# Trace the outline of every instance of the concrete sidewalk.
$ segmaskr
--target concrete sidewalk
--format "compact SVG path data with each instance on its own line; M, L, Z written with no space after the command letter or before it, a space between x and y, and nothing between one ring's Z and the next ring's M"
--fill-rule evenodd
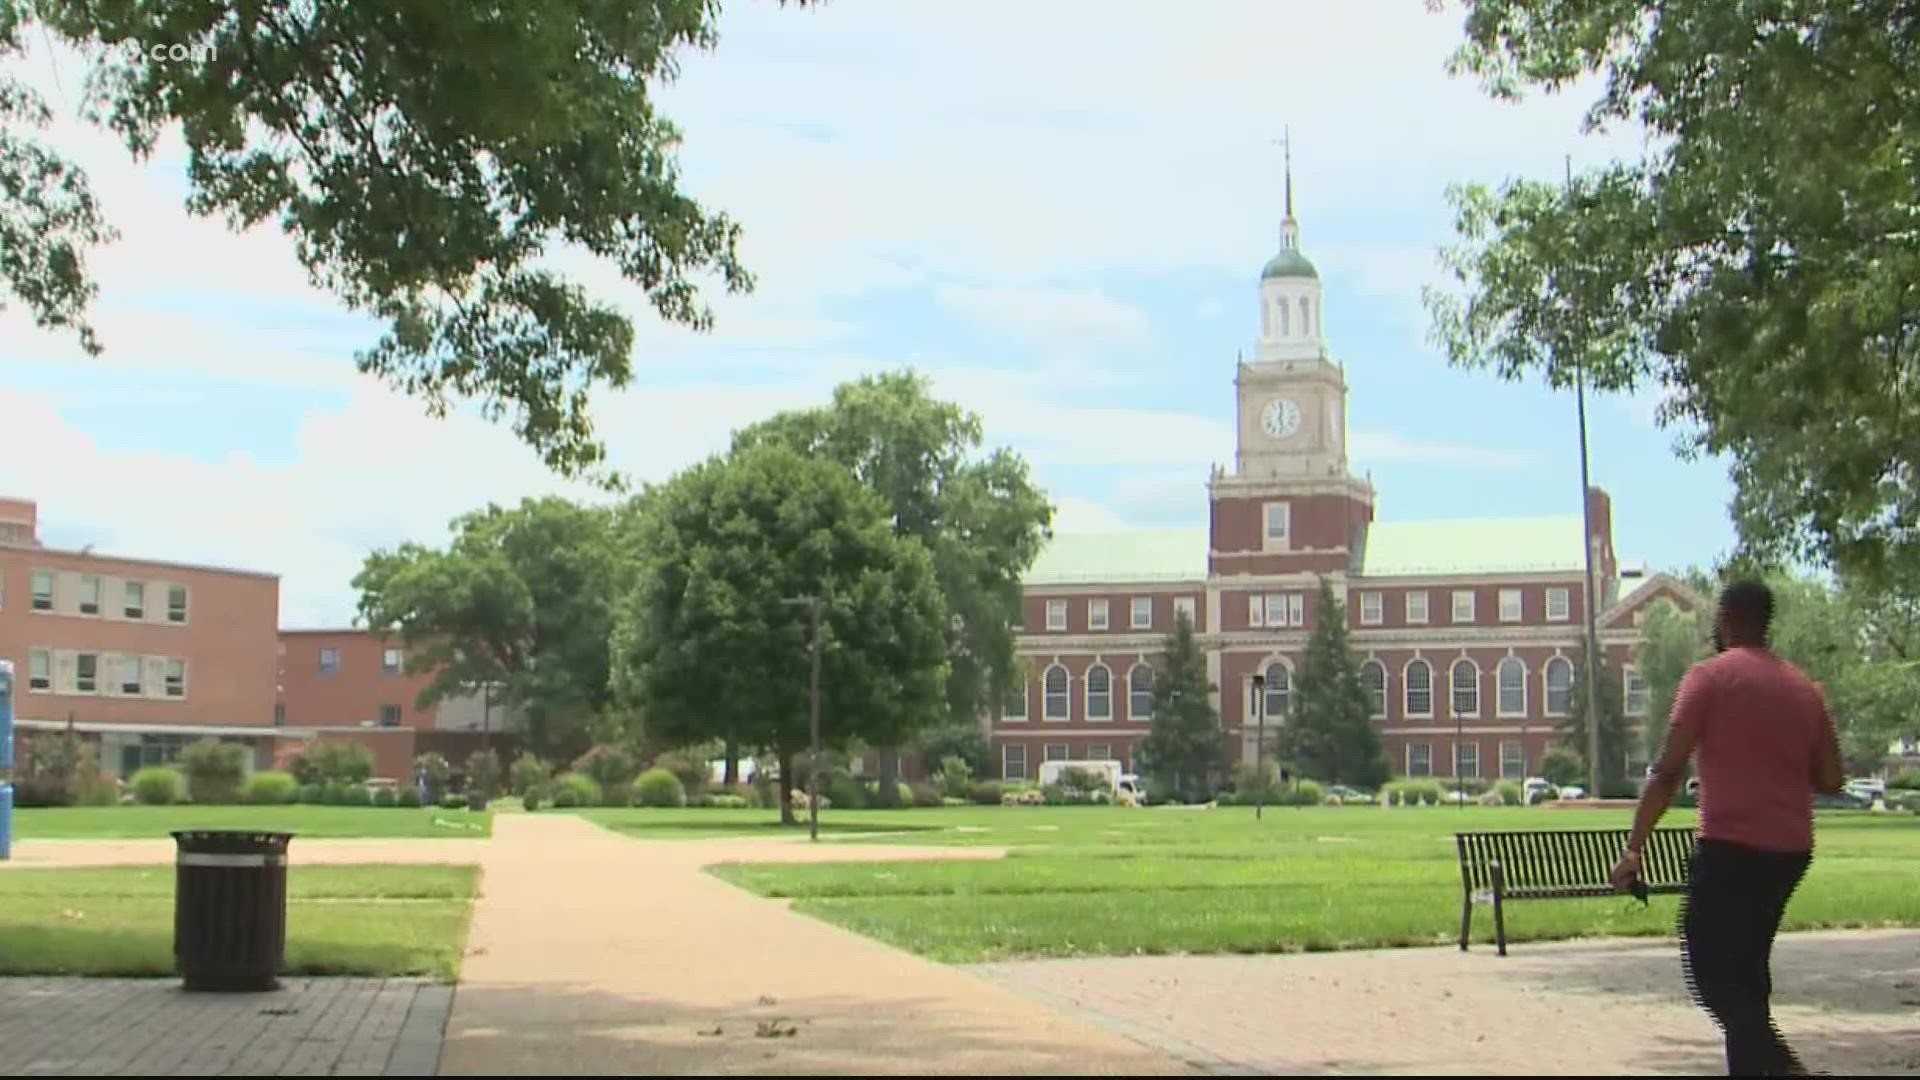
M622 838L571 816L502 816L485 850L483 887L447 1032L440 1072L447 1075L778 1074L1186 1074L1193 1070L1168 1055L1033 1002L960 969L939 965L789 911L786 904L752 896L705 874L701 867L722 861L992 858L1000 853L733 840L713 843L644 842Z

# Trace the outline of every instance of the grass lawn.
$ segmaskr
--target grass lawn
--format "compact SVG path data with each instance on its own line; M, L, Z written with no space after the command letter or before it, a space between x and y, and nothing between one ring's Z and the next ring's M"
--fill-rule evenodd
M106 840L167 839L171 831L182 829L251 829L292 832L306 839L373 838L484 838L491 834L491 814L461 810L291 805L265 806L179 806L119 806L28 809L15 811L14 835L17 840Z
M293 867L289 872L287 972L310 975L418 976L453 981L464 949L479 870L472 867L434 866L409 867L367 866L359 867ZM33 869L0 873L0 975L167 976L173 974L174 868L129 867L106 869Z
M1461 889L1452 834L1455 830L1625 827L1628 812L1465 808L1349 808L1269 809L1260 823L1248 809L1178 810L991 808L830 814L842 827L918 830L873 841L1008 846L1013 856L1002 862L723 866L715 873L761 895L795 899L796 909L941 961L966 962L1025 957L1323 950L1451 943L1457 936ZM1841 813L1821 815L1819 857L1787 914L1790 929L1920 925L1920 818ZM1678 898L1656 898L1649 908L1625 898L1522 902L1507 908L1508 936L1515 941L1670 933ZM729 811L614 811L596 818L633 835L676 835L692 821ZM1491 941L1491 910L1475 913L1475 940ZM1664 825L1692 824L1691 812L1674 812Z

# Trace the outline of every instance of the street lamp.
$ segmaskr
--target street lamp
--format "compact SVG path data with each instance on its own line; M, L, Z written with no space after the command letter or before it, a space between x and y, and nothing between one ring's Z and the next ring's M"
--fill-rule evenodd
M1265 778L1264 765L1264 704L1265 678L1263 673L1256 672L1252 678L1256 724L1256 749L1255 774L1257 778L1256 787L1256 820L1261 820L1263 811Z
M1576 357L1575 382L1581 475L1581 502L1583 514L1585 649L1585 695L1587 716L1588 798L1598 798L1600 791L1599 721L1596 683L1599 676L1597 631L1595 608L1598 598L1594 564L1593 527L1584 385L1585 356ZM1570 199L1572 194L1571 157L1566 155L1566 188Z
M1464 789L1464 779L1461 769L1461 757L1460 750L1463 733L1463 717L1458 708L1458 703L1453 693L1451 676L1449 682L1449 711L1452 713L1456 729L1456 737L1453 749L1453 761L1456 780L1456 803L1460 806L1465 806Z
M810 693L810 723L811 755L808 783L810 841L818 841L818 779L822 757L820 722L821 696L821 625L822 599L816 595L781 599L782 605L807 607L810 620L810 644L811 666Z

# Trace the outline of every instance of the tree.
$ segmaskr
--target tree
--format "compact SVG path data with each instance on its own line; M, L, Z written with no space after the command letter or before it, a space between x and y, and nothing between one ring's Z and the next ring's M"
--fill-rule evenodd
M729 292L747 292L754 282L735 254L740 227L682 192L673 154L681 134L658 109L651 90L673 79L683 50L714 48L719 4L713 0L647 0L610 4L507 0L484 4L372 4L348 0L254 0L244 3L98 3L91 0L0 0L0 60L20 53L35 30L89 54L89 113L121 136L136 159L149 156L165 131L179 131L187 146L190 211L244 228L275 219L315 284L389 326L384 337L357 357L357 365L444 415L454 399L478 399L491 419L511 415L514 429L552 467L571 474L598 466L604 455L587 412L592 390L629 384L634 331L629 316L541 264L562 244L614 264L665 320L703 330L713 322L695 277L713 271ZM85 266L87 249L113 237L82 172L33 137L51 118L44 101L21 82L0 76L0 293L18 297L41 326L75 332L90 353L101 350L86 315L96 291Z
M658 499L644 519L643 566L620 603L613 639L616 683L624 697L646 713L652 737L693 741L732 731L747 745L770 747L778 756L784 794L792 790L794 757L809 744L810 627L806 611L779 603L780 599L815 595L823 599L822 728L824 742L836 746L851 738L899 737L941 715L947 675L943 629L947 620L931 558L919 540L895 534L885 501L838 465L782 446L755 446L689 468L654 493ZM791 820L790 798L781 800L783 820Z
M1388 771L1379 735L1373 725L1371 700L1360 673L1361 662L1351 649L1344 609L1327 580L1322 577L1313 629L1309 638L1305 660L1295 682L1279 741L1280 755L1303 775L1331 783L1350 784L1371 788L1385 782Z
M631 568L630 550L617 550L614 512L551 497L525 500L516 508L489 507L453 521L454 539L444 552L412 543L370 553L353 583L360 592L359 613L367 627L395 633L415 664L434 675L422 706L493 683L493 703L524 717L531 749L548 759L571 760L595 741L594 723L610 716L608 640L612 624L612 603Z
M1647 688L1647 708L1642 735L1643 752L1649 761L1657 760L1665 742L1671 710L1680 682L1692 665L1708 656L1711 612L1707 610L1684 612L1670 602L1661 599L1651 606L1640 629L1641 637L1634 650L1634 663Z
M1912 729L1914 692L1920 688L1920 667L1913 664L1920 639L1910 615L1911 601L1854 583L1775 575L1770 581L1776 603L1771 643L1775 652L1797 665L1823 687L1847 760L1861 768L1878 767L1893 740Z
M1539 372L1554 386L1568 386L1578 370L1603 391L1663 387L1662 421L1683 427L1683 450L1728 455L1737 491L1733 507L1744 547L1770 557L1809 556L1871 579L1908 574L1920 563L1920 441L1920 396L1909 391L1920 374L1920 183L1909 141L1920 103L1914 15L1906 0L1667 0L1651 18L1647 4L1522 0L1466 0L1465 40L1452 69L1478 75L1496 98L1515 99L1529 86L1554 91L1586 74L1605 74L1605 89L1588 113L1587 128L1638 123L1648 134L1644 156L1561 181L1508 180L1497 191L1476 183L1452 190L1459 244L1444 257L1461 294L1427 293L1436 335L1456 365L1493 368L1508 379Z
M1137 757L1142 773L1168 785L1185 800L1196 801L1206 798L1212 779L1224 762L1225 743L1220 718L1208 696L1216 689L1207 676L1206 657L1195 638L1191 619L1183 612L1178 615L1175 630L1165 639L1162 651L1154 666L1151 730L1138 744Z
M1048 537L1052 508L1032 482L1027 464L1008 448L982 455L983 427L978 416L930 396L926 378L907 371L869 376L837 387L829 407L784 413L737 433L735 448L775 444L839 463L886 501L896 535L917 538L929 551L950 621L947 632L947 705L953 724L973 724L1017 684L1013 631L1023 598L1021 579ZM883 806L897 801L897 742L877 737L881 771L879 787Z
M1629 727L1624 714L1624 688L1621 674L1608 660L1603 649L1596 649L1599 662L1595 692L1599 713L1599 791L1589 792L1589 796L1600 796L1624 786ZM1559 720L1557 727L1561 743L1585 760L1588 746L1588 700L1585 680L1588 676L1587 651L1583 640L1574 659L1574 674L1571 689L1571 705L1566 716Z
M966 763L970 775L986 777L993 775L990 744L977 722L940 724L926 730L916 739L916 746L928 768L942 767L949 758L957 758Z

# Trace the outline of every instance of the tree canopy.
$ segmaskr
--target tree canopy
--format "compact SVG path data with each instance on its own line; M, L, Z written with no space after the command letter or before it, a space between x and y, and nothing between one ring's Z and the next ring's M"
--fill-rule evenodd
M1564 88L1587 74L1603 76L1604 90L1588 111L1588 128L1638 123L1651 138L1642 157L1556 181L1518 180L1452 189L1459 243L1444 258L1458 289L1428 291L1434 334L1454 363L1567 386L1578 371L1602 390L1662 388L1661 420L1681 429L1684 450L1727 455L1736 487L1733 510L1745 548L1768 559L1811 556L1872 580L1913 571L1920 555L1920 269L1920 12L1904 0L1666 0L1657 12L1630 0L1463 0L1465 41L1452 67L1479 77L1496 98Z
M32 29L88 55L87 113L122 137L135 158L147 157L170 128L186 141L189 211L244 228L272 219L289 237L313 284L388 325L385 335L357 356L359 368L422 400L436 416L467 398L503 419L554 468L569 474L597 469L605 457L588 412L592 391L630 383L634 337L631 318L545 264L563 246L609 262L646 293L659 318L701 330L713 322L698 279L713 274L729 293L750 290L754 281L736 253L741 226L685 193L674 157L681 133L657 108L654 89L675 77L681 52L716 47L719 0L495 0L491 3L382 4L347 0L246 0L240 3L135 3L128 0L0 0L0 61L22 53ZM39 138L52 114L29 86L0 73L0 299L11 293L43 327L74 332L90 353L101 350L86 313L97 291L86 269L87 250L113 235L82 172Z
M1596 649L1598 664L1594 688L1600 721L1598 735L1599 758L1597 763L1587 762L1590 774L1597 777L1598 789L1589 792L1590 796L1607 797L1626 788L1626 760L1629 752L1627 719L1624 710L1624 686L1621 672L1609 660L1604 649ZM1573 657L1574 672L1569 710L1555 723L1560 742L1583 760L1587 759L1590 710L1585 681L1588 676L1587 650L1583 639Z
M1220 718L1209 697L1216 688L1208 678L1206 656L1195 637L1191 620L1183 611L1177 615L1176 629L1167 637L1153 670L1151 728L1136 750L1140 771L1186 800L1204 799L1225 758L1226 747Z
M1321 579L1316 612L1303 663L1291 689L1289 707L1280 736L1280 754L1305 776L1326 782L1372 788L1384 782L1389 772L1379 734L1372 721L1372 701L1360 674L1361 661L1351 648L1344 605L1336 598L1328 580Z

